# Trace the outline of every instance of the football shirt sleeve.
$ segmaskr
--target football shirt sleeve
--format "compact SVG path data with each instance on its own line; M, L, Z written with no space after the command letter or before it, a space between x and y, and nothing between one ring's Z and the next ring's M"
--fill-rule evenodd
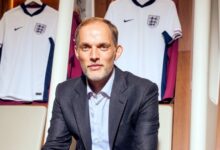
M177 12L175 3L172 0L171 3L170 14L169 12L170 16L170 20L167 31L170 36L172 37L172 41L173 41L181 37L182 37L182 31L181 26Z

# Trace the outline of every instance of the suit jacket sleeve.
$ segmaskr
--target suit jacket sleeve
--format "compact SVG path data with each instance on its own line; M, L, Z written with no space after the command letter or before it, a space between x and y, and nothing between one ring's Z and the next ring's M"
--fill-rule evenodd
M69 146L70 148L72 138L70 133L68 129L64 118L62 113L61 106L61 97L60 99L61 87L60 89L58 84L56 92L56 96L53 107L51 123L50 122L50 127L48 131L48 135L47 140L42 150L50 150L54 149L59 150L69 150Z
M134 144L135 150L157 150L158 136L159 121L158 104L158 89L156 85L154 84L149 88L151 89L146 90L145 96L143 98L139 109L139 113L135 129Z

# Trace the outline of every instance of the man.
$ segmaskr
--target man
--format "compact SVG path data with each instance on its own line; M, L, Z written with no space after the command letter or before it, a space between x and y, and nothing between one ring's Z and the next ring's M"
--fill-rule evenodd
M118 32L115 26L105 19L99 18L90 18L80 24L76 32L76 48L75 52L76 56L80 62L84 75L82 77L66 81L58 85L53 110L50 128L46 143L43 150L49 150L53 149L60 150L68 150L70 146L72 136L76 139L77 143L76 148L78 150L151 150L157 150L157 143L159 123L158 106L158 89L156 85L148 80L140 78L128 72L123 72L113 64L120 56L122 52L122 47L117 42ZM133 63L128 60L128 64Z

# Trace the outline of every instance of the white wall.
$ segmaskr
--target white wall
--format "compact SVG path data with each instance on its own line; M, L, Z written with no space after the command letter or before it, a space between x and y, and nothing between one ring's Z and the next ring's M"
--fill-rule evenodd
M219 9L218 4L218 0L194 0L194 25L193 48L192 87L191 127L190 136L190 150L215 150L216 140L218 106L219 84L220 59L219 44L219 28L218 11Z
M194 0L194 4L193 8L194 10L193 39L193 43L192 76L192 92L191 101L192 99L191 108L191 118L190 139L190 150L206 150L206 142L207 138L206 131L207 113L208 93L208 60L209 40L210 18L210 0Z
M207 112L207 126L206 130L207 138L206 145L206 149L210 149L213 150L215 149L217 132L218 112L218 105L219 87L219 83L220 59L219 39L219 23L218 0L211 0L211 10L210 33L210 37L209 62L209 70L208 68L209 74L209 81L208 79L209 85L208 95Z

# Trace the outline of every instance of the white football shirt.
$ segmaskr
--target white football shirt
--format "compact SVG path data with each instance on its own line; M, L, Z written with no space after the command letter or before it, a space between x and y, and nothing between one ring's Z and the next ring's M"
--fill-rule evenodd
M2 45L2 50L0 66L0 98L4 99L8 99L20 101L45 100L47 99L49 85L50 79L50 75L53 55L54 43L58 13L56 10L44 4L39 8L26 8L24 4L23 4L4 13L4 14L0 22L0 45Z
M166 37L163 35L167 35L171 38L170 42L182 36L180 23L179 20L174 2L171 0L149 0L144 3L142 1L141 5L137 0L118 0L112 2L109 6L105 18L109 20L114 24L115 24L119 31L119 43L125 48L120 58L116 61L116 65L120 68L125 71L129 71L141 77L149 79L157 84L159 89L159 99L161 99L161 85L162 79L163 61L165 49L167 42L165 42Z

